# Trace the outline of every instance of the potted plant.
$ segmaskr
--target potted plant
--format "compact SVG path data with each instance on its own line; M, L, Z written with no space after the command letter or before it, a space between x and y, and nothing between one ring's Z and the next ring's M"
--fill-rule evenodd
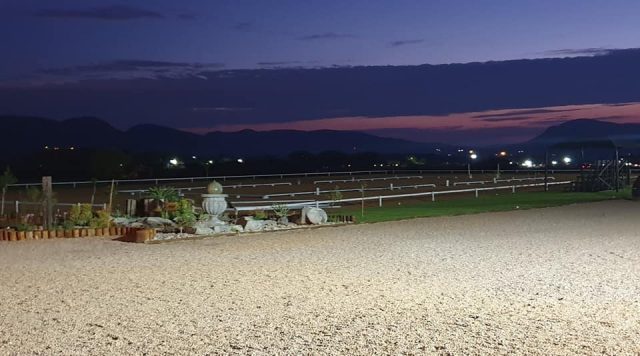
M152 187L148 189L148 194L150 198L154 199L155 207L153 210L153 212L164 218L168 218L169 216L165 203L176 202L179 198L179 193L172 187Z
M288 218L289 208L286 204L280 203L276 203L272 205L272 208L274 212L278 217L278 221L280 224L287 225L289 222Z
M191 228L195 223L197 219L192 205L190 201L186 199L181 199L177 204L174 221L177 223L181 234L185 228Z

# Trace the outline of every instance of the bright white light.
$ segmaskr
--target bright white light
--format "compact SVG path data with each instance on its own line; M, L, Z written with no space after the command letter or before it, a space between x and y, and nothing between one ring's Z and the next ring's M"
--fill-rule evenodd
M172 158L174 159L170 159L169 162L172 165L177 166L178 164L178 159L176 158Z
M192 156L192 159L197 159L197 157L196 156Z
M555 166L556 165L558 164L558 161L554 160L550 162L552 163L551 164Z
M472 153L470 156L470 158L474 160L478 158L478 155L476 153Z
M563 162L566 164L570 164L572 161L573 160L569 157L567 156L563 158Z
M213 160L209 160L208 162L209 164L213 164Z
M239 163L244 163L244 160L242 158L238 158L237 161Z
M529 168L533 167L533 162L530 160L525 160L522 164L522 166Z

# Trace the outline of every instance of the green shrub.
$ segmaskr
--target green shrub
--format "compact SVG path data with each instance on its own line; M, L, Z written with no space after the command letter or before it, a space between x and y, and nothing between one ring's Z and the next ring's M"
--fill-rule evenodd
M177 223L181 230L186 227L192 227L196 223L197 219L191 201L186 199L178 200L174 221Z
M256 210L254 214L254 219L257 220L263 220L267 219L267 215L265 211L263 210Z
M99 210L98 212L97 210L96 216L92 217L90 221L89 226L93 228L105 228L109 227L111 219L111 217L107 211L103 210Z
M274 212L277 216L281 218L287 216L290 209L289 208L286 204L282 203L274 203L272 206L272 208Z
M69 220L76 226L89 226L91 221L93 218L93 213L91 205L87 204L76 205L72 206L69 216Z

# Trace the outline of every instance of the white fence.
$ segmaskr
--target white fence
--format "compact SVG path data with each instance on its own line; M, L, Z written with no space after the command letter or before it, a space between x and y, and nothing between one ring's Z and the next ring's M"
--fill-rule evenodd
M486 191L509 190L513 193L518 189L545 186L564 185L571 184L573 181L563 181L561 182L537 183L516 185L492 187L488 187L442 191L438 191L414 193L391 195L385 195L365 197L350 198L337 200L312 200L296 202L278 201L270 204L281 203L292 209L308 206L314 206L318 207L332 204L349 202L378 201L380 208L385 200L398 199L419 197L430 196L432 201L435 201L437 195L468 193L474 193L477 199L480 192ZM272 205L237 206L242 204L258 203L256 202L244 202L238 201L232 203L235 211L272 210Z
M406 174L438 174L469 173L464 169L440 170L426 170L380 170L346 171L312 172L271 174L243 175L209 176L181 177L169 178L129 179L100 180L92 181L93 180L71 181L53 182L53 185L63 186L64 185L75 187L82 185L105 184L118 183L151 183L157 185L161 183L176 182L193 182L203 180L212 180L212 179L225 181L234 179L250 179L254 180L260 178L276 178L283 179L286 177L297 177L361 175L408 173ZM545 170L535 169L514 169L512 170L500 170L501 173L519 173L523 172L532 173L543 173ZM576 173L581 171L577 169L550 169L549 174L562 173ZM20 183L9 186L18 187L41 186L41 182L33 182L31 183ZM488 169L484 170L471 170L472 173L487 174L496 172L495 170ZM635 168L632 172L639 171Z

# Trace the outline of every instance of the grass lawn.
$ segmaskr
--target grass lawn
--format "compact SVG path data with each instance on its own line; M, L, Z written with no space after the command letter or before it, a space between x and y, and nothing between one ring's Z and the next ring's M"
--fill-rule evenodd
M499 195L483 196L479 198L468 198L419 203L407 205L398 205L397 201L389 200L385 201L383 207L365 207L365 213L362 217L360 206L345 207L335 212L341 214L348 214L356 216L358 222L376 222L425 217L448 216L520 209L527 209L566 205L575 203L592 202L614 199L622 199L630 197L630 189L625 189L617 193L613 191L590 193L556 192L537 192L503 193Z

